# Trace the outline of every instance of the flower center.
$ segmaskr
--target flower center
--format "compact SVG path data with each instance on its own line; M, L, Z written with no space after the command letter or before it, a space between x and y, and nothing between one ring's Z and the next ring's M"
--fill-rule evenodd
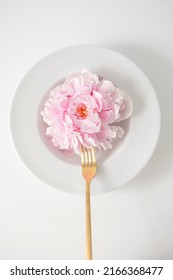
M78 104L78 106L76 108L76 112L75 113L78 118L82 118L83 119L87 118L88 114L88 107L87 109L86 105L82 104Z

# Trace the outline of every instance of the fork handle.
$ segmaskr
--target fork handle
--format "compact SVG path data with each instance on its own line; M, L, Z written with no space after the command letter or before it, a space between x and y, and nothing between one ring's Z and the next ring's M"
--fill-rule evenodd
M86 182L86 259L88 260L92 260L92 239L91 222L91 217L90 200L90 182Z

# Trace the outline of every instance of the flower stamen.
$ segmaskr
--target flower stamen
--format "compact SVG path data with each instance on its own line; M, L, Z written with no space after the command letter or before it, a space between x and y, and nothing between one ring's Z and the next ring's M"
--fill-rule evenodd
M79 118L86 119L88 115L88 107L87 109L86 105L82 104L78 104L78 107L77 105L75 115Z

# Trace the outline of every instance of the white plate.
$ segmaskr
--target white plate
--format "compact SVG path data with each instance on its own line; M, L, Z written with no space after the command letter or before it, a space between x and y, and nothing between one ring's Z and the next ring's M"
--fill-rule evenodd
M10 116L10 131L14 145L20 157L30 171L43 181L50 185L63 191L74 193L84 193L84 181L81 174L79 157L69 158L65 158L61 153L57 152L48 144L47 140L44 136L44 126L41 121L40 112L46 96L52 87L59 81L66 77L69 72L86 69L112 81L131 96L134 108L133 114L130 120L123 123L126 133L124 140L114 146L113 150L96 155L98 158L98 173L92 183L92 193L102 193L109 191L126 183L139 173L150 159L158 140L160 128L160 111L156 95L152 86L148 79L140 69L131 61L117 52L105 48L90 46L72 46L55 52L44 58L35 65L32 68L23 79L17 89L13 99Z

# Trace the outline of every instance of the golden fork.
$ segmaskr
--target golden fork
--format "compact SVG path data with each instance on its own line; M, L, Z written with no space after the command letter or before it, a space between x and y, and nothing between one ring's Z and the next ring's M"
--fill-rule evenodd
M96 161L95 151L93 147L90 149L85 148L82 144L81 149L81 156L82 170L82 174L85 179L86 183L86 259L91 260L92 260L92 239L91 222L91 218L90 199L90 185L91 181L95 175L97 170Z

